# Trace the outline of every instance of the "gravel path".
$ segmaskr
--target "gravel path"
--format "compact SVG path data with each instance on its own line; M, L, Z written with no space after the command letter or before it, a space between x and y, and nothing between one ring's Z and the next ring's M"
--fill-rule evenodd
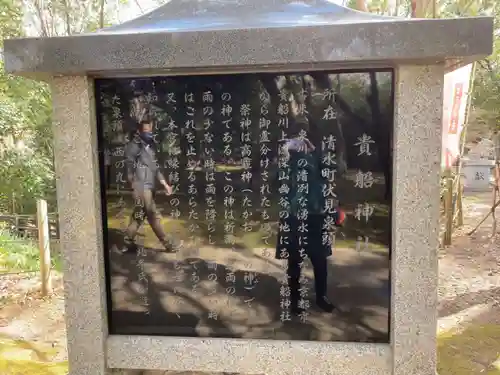
M464 198L464 226L454 233L452 245L439 251L439 316L442 317L456 313L474 305L494 302L500 298L500 234L491 237L492 225L491 216L471 237L466 234L486 215L491 206L491 196L489 193Z

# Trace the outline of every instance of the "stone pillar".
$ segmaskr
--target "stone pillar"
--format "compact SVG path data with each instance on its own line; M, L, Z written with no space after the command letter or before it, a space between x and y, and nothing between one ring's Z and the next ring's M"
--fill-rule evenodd
M105 341L108 334L102 232L102 223L99 180L99 169L93 80L83 76L53 78L52 86L54 121L55 165L56 169L58 206L61 237L61 251L63 258L66 318L70 375L96 375L107 374L105 356Z
M397 69L395 88L395 115L393 193L392 234L392 258L391 277L392 281L391 340L393 355L393 375L427 375L435 373L436 359L437 290L438 274L437 251L439 241L440 157L441 144L444 65L433 66L402 66Z

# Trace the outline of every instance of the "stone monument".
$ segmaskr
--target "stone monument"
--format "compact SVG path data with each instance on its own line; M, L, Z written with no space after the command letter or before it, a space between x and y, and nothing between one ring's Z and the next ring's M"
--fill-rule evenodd
M60 215L70 375L94 375L135 370L163 370L276 375L373 374L434 374L436 363L437 262L443 73L492 53L493 21L486 17L459 19L403 19L360 13L323 0L173 0L156 10L126 23L87 34L53 38L29 38L4 41L5 68L10 73L50 82L53 94L58 206Z

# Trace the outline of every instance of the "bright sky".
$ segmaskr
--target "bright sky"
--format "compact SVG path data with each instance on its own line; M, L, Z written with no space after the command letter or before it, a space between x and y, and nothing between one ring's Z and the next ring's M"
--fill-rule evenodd
M146 13L158 7L158 2L154 0L139 0L135 1L133 0L129 0L129 4L123 7L119 15L119 23L121 23L135 18L141 15L141 9ZM140 9L137 4L138 2L140 5Z
M122 23L129 20L136 18L141 15L141 7L144 13L146 13L158 7L158 1L152 0L129 0L127 5L120 4L122 2L119 0L108 0L107 4L116 9L118 4L120 10L118 13L118 19L113 23ZM38 36L39 30L37 26L36 17L30 16L29 8L27 8L24 22L28 36ZM140 3L140 7L136 4Z
M121 23L135 18L141 15L140 8L136 5L139 1L140 5L144 12L148 12L158 7L158 2L154 0L129 0L129 4L120 11L120 16L119 23ZM326 0L338 4L342 4L347 1L341 0ZM166 3L167 1L163 2Z
M160 3L166 3L170 0L128 0L128 4L122 5L120 0L108 0L107 4L116 9L115 5L119 4L119 10L117 17L119 18L112 23L119 24L138 17L143 13L147 13L158 7ZM38 27L35 26L34 22L35 19L28 14L25 18L25 24L28 35L33 36L38 36ZM334 3L341 4L345 3L348 0L326 0Z

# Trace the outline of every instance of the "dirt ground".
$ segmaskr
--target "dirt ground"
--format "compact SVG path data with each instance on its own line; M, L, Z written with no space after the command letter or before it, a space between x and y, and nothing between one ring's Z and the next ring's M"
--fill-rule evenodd
M466 235L490 210L492 198L490 192L467 196L464 203L464 226L454 233L452 246L440 250L439 255L438 360L438 371L440 375L473 375L477 374L500 375L500 231L492 236L492 219L487 220L472 236Z
M465 225L453 236L453 245L439 251L439 345L439 375L469 375L480 374L499 375L500 371L496 366L500 356L500 234L491 237L491 220L489 220L472 236L465 235L488 211L491 204L491 194L476 194L465 198ZM55 275L54 294L50 298L42 299L37 291L38 279L29 274L22 275L9 275L0 277L0 344L2 339L21 339L38 347L47 348L47 360L60 362L67 360L64 315L64 304L61 279L60 275Z

